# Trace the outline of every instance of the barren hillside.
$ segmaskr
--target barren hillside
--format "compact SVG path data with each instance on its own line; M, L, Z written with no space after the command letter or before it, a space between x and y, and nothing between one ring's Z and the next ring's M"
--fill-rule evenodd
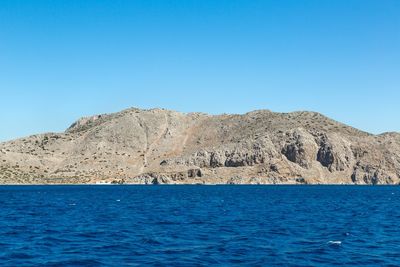
M150 110L130 109L118 113L101 115L80 119L63 133L50 133L32 136L0 144L0 184L57 184L109 182L143 184L304 184L398 184L400 180L400 135L396 133L388 133L380 135L372 135L334 121L318 113L310 112L276 113L265 110L251 112L243 115L221 115L215 116L199 113L184 114L172 111L157 109Z

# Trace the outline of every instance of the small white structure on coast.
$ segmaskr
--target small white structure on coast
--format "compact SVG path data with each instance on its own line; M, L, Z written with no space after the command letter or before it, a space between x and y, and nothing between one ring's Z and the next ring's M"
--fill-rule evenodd
M110 185L113 183L109 181L98 181L97 180L96 185Z

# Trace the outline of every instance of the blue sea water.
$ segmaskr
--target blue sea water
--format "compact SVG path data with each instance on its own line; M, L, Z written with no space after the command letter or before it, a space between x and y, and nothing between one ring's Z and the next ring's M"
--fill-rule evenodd
M233 266L334 266L338 265L357 266L400 266L400 187L315 186L21 186L2 186L0 192L0 266Z

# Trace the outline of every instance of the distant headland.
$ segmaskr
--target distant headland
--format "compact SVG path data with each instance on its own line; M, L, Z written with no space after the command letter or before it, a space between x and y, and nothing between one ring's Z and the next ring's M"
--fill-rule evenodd
M211 184L400 184L400 133L387 133L379 135L370 134L340 123L314 112L275 113L267 110L260 110L241 115L210 115L202 113L182 113L161 109L144 110L132 108L121 112L83 118L74 123L63 133L46 133L6 142L0 144L0 184L7 184Z

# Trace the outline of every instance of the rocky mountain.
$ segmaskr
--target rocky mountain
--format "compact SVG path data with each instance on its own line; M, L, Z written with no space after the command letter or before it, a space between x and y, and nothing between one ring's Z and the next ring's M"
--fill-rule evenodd
M387 133L380 135L373 135L334 121L318 113L310 112L276 113L265 110L256 111L241 115L219 115L215 116L199 113L185 114L173 111L158 109L147 110L129 109L118 113L101 115L79 119L63 133L51 133L36 135L0 144L0 184L45 184L100 183L168 184L400 184L400 133Z

